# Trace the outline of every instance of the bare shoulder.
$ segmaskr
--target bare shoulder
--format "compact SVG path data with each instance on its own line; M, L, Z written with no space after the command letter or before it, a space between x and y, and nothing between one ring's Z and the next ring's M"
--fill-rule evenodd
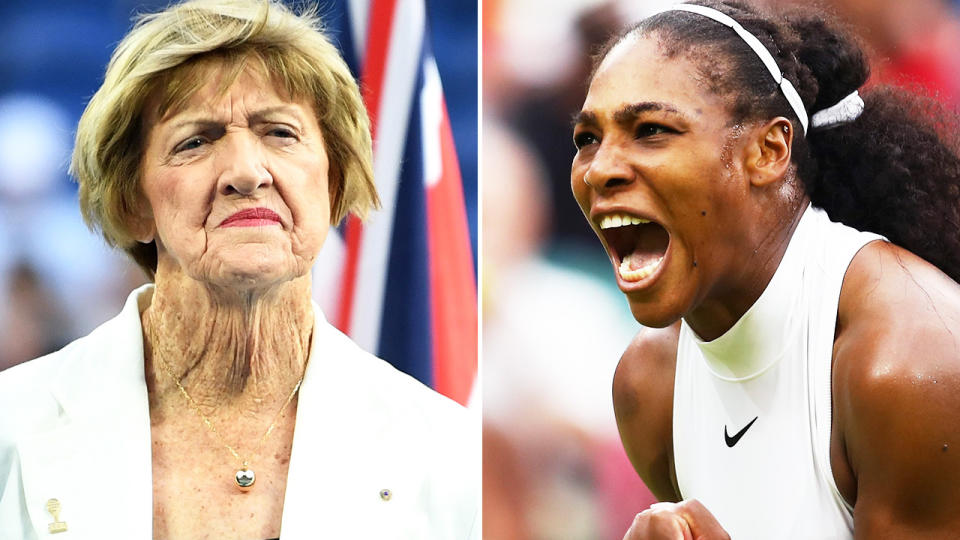
M672 385L676 364L676 357L680 322L665 328L644 328L637 333L622 356L615 373L613 389L615 405L620 412L632 415L642 412L640 408L658 403L648 403L666 390L662 384L668 379L671 383L668 393L672 396Z
M886 374L946 374L960 370L960 286L935 267L906 250L886 242L873 242L864 247L852 261L844 279L838 310L834 358L846 360L835 364L835 379L839 375L857 378Z
M636 335L621 358L614 377L613 388L614 409L620 434L625 450L633 465L650 490L661 500L678 500L673 478L672 435L673 386L675 374L677 345L680 323L661 329L645 328Z
M960 315L960 286L933 266L905 250L883 241L868 244L854 259L846 274L840 300L833 375L835 419L849 467L856 479L855 529L857 537L938 538L960 528L960 517L954 510L960 502Z

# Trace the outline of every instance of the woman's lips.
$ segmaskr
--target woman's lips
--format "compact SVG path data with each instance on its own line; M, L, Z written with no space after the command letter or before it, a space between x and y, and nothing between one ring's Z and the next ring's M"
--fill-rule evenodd
M270 209L259 207L238 211L221 222L220 227L243 227L266 226L281 223L279 215Z

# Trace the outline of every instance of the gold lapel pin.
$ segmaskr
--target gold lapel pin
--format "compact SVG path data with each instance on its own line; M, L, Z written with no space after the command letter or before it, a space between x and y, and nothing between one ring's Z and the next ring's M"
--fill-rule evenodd
M389 501L392 497L392 493L390 489L383 489L379 491L380 498L384 501Z
M67 526L66 522L62 522L59 520L59 516L61 509L61 504L57 499L52 498L47 501L46 506L47 511L53 516L54 521L47 526L50 533L58 533L67 531Z

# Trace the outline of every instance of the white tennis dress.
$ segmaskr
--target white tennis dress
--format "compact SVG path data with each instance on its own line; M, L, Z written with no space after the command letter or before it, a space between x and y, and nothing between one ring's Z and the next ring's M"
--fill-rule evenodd
M704 504L734 540L767 539L828 540L853 538L852 508L841 498L834 480L830 460L831 410L831 363L838 303L843 278L851 260L865 244L881 237L831 222L824 212L810 207L803 214L778 269L760 298L728 332L713 341L703 342L684 321L680 332L675 383L673 431L675 465L682 499L696 498Z

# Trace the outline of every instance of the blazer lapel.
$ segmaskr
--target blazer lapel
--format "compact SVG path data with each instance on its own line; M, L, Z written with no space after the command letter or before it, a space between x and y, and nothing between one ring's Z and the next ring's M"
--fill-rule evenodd
M418 513L411 510L416 504L422 481L420 475L403 468L404 457L390 446L390 441L402 436L401 427L392 424L383 412L392 396L377 395L378 381L360 380L363 372L353 367L359 356L367 354L326 322L316 307L317 315L311 352L299 400L293 447L288 475L282 522L282 538L416 538Z
M24 492L31 520L41 538L48 537L48 525L55 520L47 509L49 499L58 499L60 508L59 520L67 524L67 530L55 538L149 538L152 533L151 440L148 401L144 379L142 342L136 290L119 316L94 331L74 354L67 354L52 386L52 392L60 406L54 424L18 444Z

